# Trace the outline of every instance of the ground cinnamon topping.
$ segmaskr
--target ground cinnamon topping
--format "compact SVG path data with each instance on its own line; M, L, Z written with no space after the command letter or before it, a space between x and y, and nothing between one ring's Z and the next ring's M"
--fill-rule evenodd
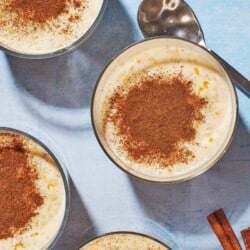
M15 20L14 18L14 23L16 27L21 27L32 24L36 28L46 24L47 22L57 18L63 14L68 14L70 8L74 8L75 10L79 9L80 10L84 9L87 3L87 0L80 1L78 0L53 0L49 1L33 0L10 0L5 3L5 9L4 7L6 13L10 13L10 15L14 14ZM80 13L75 12L74 16L67 21L74 22L80 18Z
M11 0L7 6L8 10L17 14L17 18L21 21L31 21L35 23L44 23L51 19L58 17L58 16L66 11L67 3L66 5L67 0L55 0L51 1L31 0Z
M180 76L169 79L160 75L149 77L141 77L139 84L134 85L127 92L119 88L109 100L110 108L106 122L111 122L117 129L117 134L121 139L121 145L125 150L130 158L136 162L152 164L153 163L158 163L162 166L171 166L177 163L186 163L194 158L194 154L185 145L185 143L194 141L196 134L196 130L194 126L195 121L202 122L204 118L202 114L202 109L207 105L207 101L194 93L192 88L193 84L192 81L185 80Z
M81 7L82 3L82 0L81 1L79 0L73 0L74 7L77 8Z
M25 148L21 137L7 134L13 138L10 144L0 147L0 213L1 217L0 222L0 240L12 237L17 233L20 233L27 228L32 217L36 216L38 213L36 209L44 203L44 199L40 194L34 182L38 179L38 175L34 168L31 167L29 156Z

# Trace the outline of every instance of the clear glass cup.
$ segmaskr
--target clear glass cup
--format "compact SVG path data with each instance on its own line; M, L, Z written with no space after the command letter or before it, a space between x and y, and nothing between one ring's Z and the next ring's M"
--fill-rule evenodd
M118 237L121 235L136 237L137 237L136 239L140 240L140 239L142 240L146 238L147 240L153 244L156 244L157 246L167 250L168 249L170 249L171 248L164 243L148 235L136 232L128 231L115 231L117 232L112 232L104 234L98 237L92 239L86 242L76 250L88 250L88 246L92 244L97 241L99 241L103 239L108 238L113 236Z
M78 48L83 44L87 42L87 41L93 34L97 28L101 21L106 7L108 2L108 0L102 0L102 5L98 14L95 19L91 25L80 37L76 39L72 39L72 43L70 44L67 43L64 47L57 49L54 50L50 52L38 53L40 52L34 53L29 53L9 47L6 45L0 43L0 50L1 50L9 54L20 58L33 59L45 59L54 57L68 53Z
M238 112L238 102L234 86L223 65L207 50L196 44L186 40L178 38L173 38L161 36L161 37L152 38L141 41L130 46L119 53L106 67L98 80L93 94L91 111L92 117L92 123L97 140L104 151L114 164L127 173L144 180L160 183L171 183L183 181L196 177L215 165L228 149L234 136L237 122ZM210 71L216 73L225 83L226 94L228 98L230 113L227 126L225 130L225 134L221 137L220 145L207 157L199 164L197 162L197 167L190 167L189 170L171 175L167 175L161 176L153 175L140 171L133 166L134 162L128 162L126 156L119 154L118 150L112 144L107 138L104 126L105 115L108 111L105 107L111 94L116 90L121 81L130 75L131 68L133 72L140 71L147 69L156 62L160 64L172 62L173 57L175 61L191 63L200 67L204 67ZM219 101L224 102L223 97ZM140 55L139 60L137 54Z
M24 124L15 122L16 123L10 122L2 122L0 129L0 134L4 133L11 134L23 137L31 141L34 145L38 146L38 151L41 147L41 152L45 152L49 155L49 160L53 161L51 167L57 167L60 173L63 184L65 200L64 207L64 212L62 218L59 223L60 225L48 241L44 242L42 249L51 249L56 243L62 234L66 226L70 208L70 195L69 180L69 176L66 168L64 164L65 160L63 156L59 155L58 151L53 144L50 139L46 136L37 131L36 131Z

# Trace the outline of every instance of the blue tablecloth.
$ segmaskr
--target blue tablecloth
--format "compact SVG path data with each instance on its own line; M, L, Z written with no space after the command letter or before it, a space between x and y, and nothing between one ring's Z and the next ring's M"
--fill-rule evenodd
M207 222L206 215L219 208L224 209L239 239L241 230L250 226L250 100L238 90L239 102L239 115L238 131L230 149L216 167L191 181L173 185L161 185L146 183L130 177L114 166L100 148L93 133L90 120L90 102L93 88L98 77L107 62L124 47L143 38L142 37L135 18L140 0L109 0L103 20L96 32L88 42L73 53L49 60L33 61L18 59L0 52L0 126L10 123L20 124L37 131L42 139L44 135L50 138L65 162L71 177L71 205L70 215L66 229L54 249L63 250L74 249L89 238L109 231L122 230L130 230L150 234L168 244L174 249L221 249L219 242ZM208 47L214 50L249 79L250 75L250 44L250 1L246 0L233 1L209 0L189 0L188 2L195 12L202 25Z

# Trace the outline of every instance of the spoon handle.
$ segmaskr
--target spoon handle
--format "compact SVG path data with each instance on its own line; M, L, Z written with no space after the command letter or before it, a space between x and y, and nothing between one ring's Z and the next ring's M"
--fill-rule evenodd
M249 98L250 96L250 81L247 79L240 73L223 59L216 53L215 52L211 50L210 52L224 65L232 79L240 90L241 89Z

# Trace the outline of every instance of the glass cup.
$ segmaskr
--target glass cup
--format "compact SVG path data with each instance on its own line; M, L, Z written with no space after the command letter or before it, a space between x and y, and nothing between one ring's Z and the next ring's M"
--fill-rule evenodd
M106 250L105 246L109 246L110 247L106 249L111 249L112 247L116 249L120 249L121 246L124 250L126 246L127 247L129 248L126 249L134 249L136 245L137 247L140 246L142 250L143 249L162 249L166 250L170 248L162 242L147 235L135 232L121 231L113 232L105 234L104 234L85 243L78 249L81 250L86 250L101 249ZM129 244L131 244L131 248L129 247ZM118 244L116 243L120 243L120 245ZM141 246L143 245L144 247Z
M105 68L98 81L95 88L92 99L92 106L91 110L93 127L98 141L100 145L109 158L121 169L127 173L144 180L161 183L170 183L184 181L199 175L211 168L224 154L227 150L234 136L237 121L238 111L238 104L235 89L229 76L221 63L208 51L199 45L183 39L166 37L163 36L144 40L134 44L120 52ZM157 74L157 69L166 71L169 77L172 75L181 75L193 81L193 90L198 96L206 98L208 102L208 110L204 112L205 121L196 132L195 145L189 145L194 155L194 159L186 164L177 164L172 166L164 167L160 165L150 166L145 163L139 163L132 159L122 144L123 138L117 136L117 129L116 125L107 122L107 114L115 111L110 109L110 100L119 89L122 89L124 93L128 92L129 88L139 83L131 83L129 79L145 71L150 75Z
M33 59L42 59L55 57L72 51L78 48L90 38L99 24L102 18L108 1L106 0L96 0L87 2L88 6L87 7L83 6L82 12L85 16L82 19L74 14L70 15L70 11L66 11L56 19L59 23L54 25L55 20L53 20L48 24L48 31L34 27L33 32L24 30L24 33L20 33L21 28L12 24L5 29L7 30L2 29L0 43L0 49L14 56L22 58ZM3 19L4 15L0 16L0 23L5 23L7 21ZM72 29L72 31L68 31L71 23L76 24ZM83 20L86 15L89 20L87 21ZM0 5L0 10L5 7ZM65 20L62 19L65 14ZM14 42L16 38L17 42L15 44ZM78 4L75 0L74 4ZM6 4L4 1L2 5ZM64 25L62 27L58 25ZM71 4L73 5L73 0ZM78 13L77 15L82 15Z
M45 197L44 202L38 209L39 214L34 216L29 223L29 227L11 237L6 239L0 240L0 245L7 249L11 247L18 248L18 247L40 249L51 249L60 237L66 225L70 207L70 193L68 175L66 168L64 167L62 157L54 150L51 141L49 140L43 135L23 125L11 125L11 127L0 127L0 147L4 147L6 142L6 138L12 140L12 136L16 136L24 141L25 149L32 158L32 165L37 167L38 175L38 180L36 181L40 194ZM48 219L46 222L44 218ZM57 206L56 210L53 209Z

